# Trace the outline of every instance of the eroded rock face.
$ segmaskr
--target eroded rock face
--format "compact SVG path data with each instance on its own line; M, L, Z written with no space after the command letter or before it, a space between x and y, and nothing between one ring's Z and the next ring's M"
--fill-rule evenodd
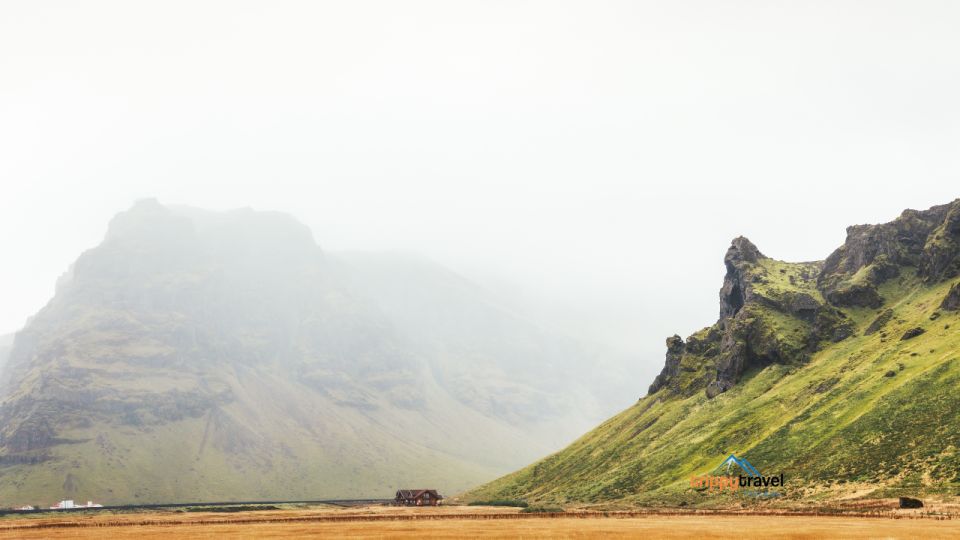
M841 341L854 334L857 328L842 308L851 307L882 308L885 302L878 288L889 280L900 278L907 268L929 283L960 275L960 199L949 204L936 206L924 211L906 210L893 222L877 225L857 225L848 228L846 242L821 263L786 263L768 258L744 236L734 239L724 258L726 272L719 295L720 315L716 324L687 338L685 343L677 336L668 341L667 364L650 389L651 394L668 387L680 395L690 395L692 386L700 385L709 398L733 388L747 370L775 364L803 363L825 343ZM943 310L960 310L960 286L958 282L940 304ZM865 332L866 336L879 331L893 318L893 310L881 311Z
M832 304L845 307L864 307L876 309L882 306L884 301L877 290L875 285L871 283L864 284L854 284L846 287L831 289L827 292L826 297Z
M724 258L726 273L720 292L720 318L717 324L722 332L718 357L715 362L716 378L708 384L706 391L708 396L712 397L727 390L733 386L747 365L753 363L757 356L749 345L751 333L756 337L763 333L754 331L755 319L747 316L744 307L757 302L753 286L755 277L751 271L760 260L766 258L750 240L741 236L733 240Z
M705 390L706 396L711 399L724 392L728 390L733 385L728 385L720 381L714 381L709 383Z
M842 340L853 334L854 325L843 312L826 304L815 286L820 267L818 263L784 263L767 258L748 240L741 237L734 241L725 258L727 273L721 293L721 317L717 324L722 330L719 354L715 362L716 377L706 388L707 395L711 397L730 389L738 382L744 372L751 368L761 368L774 364L804 363L825 341L834 342ZM785 318L793 323L793 333L784 332L773 319ZM743 304L735 310L736 302L731 301L731 292L742 290Z
M960 201L956 201L949 206L942 222L929 236L926 240L922 257L919 264L919 273L932 282L953 278L960 275Z
M951 288L941 304L940 308L945 310L952 311L960 310L960 283L956 283Z
M838 341L852 334L852 326L843 313L826 304L815 287L815 280L820 268L818 263L800 263L793 265L772 260L761 253L754 244L743 236L733 240L724 258L726 273L720 292L720 317L716 324L689 337L685 343L677 336L668 340L667 364L650 389L651 393L667 388L679 395L689 395L696 391L704 391L711 398L732 388L747 370L775 364L803 363L822 341ZM796 332L786 333L773 321L783 319L793 322Z
M741 236L734 239L724 258L724 263L726 267L726 273L723 285L720 291L720 320L736 315L751 297L751 290L746 272L747 268L762 258L766 258L749 239Z
M936 206L924 211L906 210L895 221L877 225L856 225L848 228L846 242L825 260L823 270L818 280L819 287L828 301L837 306L864 307L879 308L884 300L876 289L879 285L900 275L900 270L905 267L915 267L919 276L931 283L960 275L960 199L949 204Z
M675 378L679 374L681 358L683 354L685 346L682 338L678 335L674 335L666 340L667 350L665 364L661 372L655 379L649 388L648 393L654 393L667 384L670 380Z

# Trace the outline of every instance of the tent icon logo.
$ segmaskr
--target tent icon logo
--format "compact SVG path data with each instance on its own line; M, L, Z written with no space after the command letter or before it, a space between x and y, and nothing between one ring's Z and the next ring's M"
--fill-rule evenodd
M762 476L758 470L745 458L739 458L734 454L730 454L730 456L725 459L715 471L728 476L735 474L738 475L744 473L748 476L754 477L758 477ZM737 467L740 472L735 472Z
M723 491L736 492L742 488L754 488L745 492L745 494L760 497L778 497L782 493L769 491L769 487L783 487L785 479L782 471L779 475L765 476L748 460L731 454L709 474L690 477L690 488L700 491Z

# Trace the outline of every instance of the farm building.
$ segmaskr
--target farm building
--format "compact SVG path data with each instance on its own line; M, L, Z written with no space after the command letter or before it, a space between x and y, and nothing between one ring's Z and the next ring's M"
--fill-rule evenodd
M437 506L443 498L435 489L401 489L396 492L395 504L403 506Z
M50 509L57 510L71 509L86 508L100 508L104 505L94 503L91 501L87 501L86 505L81 504L77 504L74 500L61 500L55 505L50 507Z

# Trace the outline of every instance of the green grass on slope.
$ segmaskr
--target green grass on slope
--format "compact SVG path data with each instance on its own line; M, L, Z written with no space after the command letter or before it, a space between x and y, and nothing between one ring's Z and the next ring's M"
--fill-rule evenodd
M391 456L357 444L345 448L321 447L306 433L291 433L281 451L265 446L246 450L242 453L222 448L207 431L204 419L187 419L142 431L120 427L98 426L92 430L79 430L72 434L78 442L56 448L58 459L42 467L17 465L0 468L0 505L28 504L48 506L63 498L112 504L253 500L295 500L300 499L388 497L399 487L415 483L441 487L445 492L491 476L492 471L415 444L398 441L390 443L405 450Z
M815 497L825 490L852 490L852 483L865 483L886 493L926 491L960 493L958 481L960 434L960 315L953 313L934 314L950 283L924 288L910 272L883 285L881 291L895 315L881 332L863 337L863 330L880 311L864 309L848 312L859 328L856 335L819 351L806 366L773 366L745 376L743 382L710 401L700 392L685 399L664 399L658 394L649 396L587 434L562 451L467 494L468 498L505 498L554 503L601 503L615 500L635 504L713 504L718 497L689 489L689 476L709 473L730 453L747 457L763 474L785 473L788 497ZM914 339L900 341L905 330L919 326L927 331Z
M769 258L758 260L757 266L752 272L763 279L752 284L756 293L775 300L783 300L786 296L800 292L808 294L816 300L823 302L822 295L816 287L816 277L823 263L818 262L802 263L792 263Z

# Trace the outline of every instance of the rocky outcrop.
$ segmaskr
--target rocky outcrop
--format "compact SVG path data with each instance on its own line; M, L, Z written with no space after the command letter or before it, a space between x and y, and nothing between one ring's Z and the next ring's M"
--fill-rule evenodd
M927 238L923 250L923 255L918 265L920 274L932 282L953 278L960 275L960 199L949 205L942 222Z
M692 386L701 383L709 398L731 389L749 369L776 364L803 363L826 343L840 341L853 335L857 328L842 308L882 308L885 301L880 292L881 286L892 279L903 279L907 268L928 283L960 275L960 199L949 204L936 206L924 211L906 210L892 222L876 225L856 225L848 228L845 242L821 263L786 263L768 258L749 240L742 236L733 240L724 258L726 272L719 295L720 305L719 319L715 325L688 338L685 342L676 335L668 341L667 363L650 388L650 394L669 388L679 395L689 395ZM870 335L883 329L895 314L890 308L877 315L864 333ZM956 284L940 304L943 310L960 310L960 284ZM916 330L909 330L902 339L916 338Z
M886 309L878 315L864 331L864 335L872 335L880 330L890 321L893 316L893 309Z
M877 225L859 225L848 227L846 241L825 260L823 270L818 280L819 287L828 301L838 306L879 308L884 302L876 287L899 275L902 268L912 266L925 281L934 282L960 275L960 198L949 204L936 206L924 211L906 210L895 221Z
M766 258L749 239L741 236L734 239L724 258L726 273L720 292L720 321L735 316L739 311L752 297L752 291L747 273L748 268L762 258Z
M724 258L726 273L719 295L720 317L716 324L689 337L685 344L677 335L668 340L667 363L650 388L650 394L666 388L682 397L696 391L705 391L709 398L731 389L747 370L775 364L803 363L822 343L842 340L853 333L853 325L842 312L825 303L814 285L820 268L819 263L784 263L765 256L747 238L739 237L733 240ZM780 326L785 322L791 326L790 331Z
M863 307L876 309L882 306L884 301L877 290L874 284L870 283L852 284L847 286L834 288L828 290L825 295L828 301L834 305L846 307Z
M949 311L955 311L960 310L960 281L952 286L948 293L940 305L940 308Z
M705 390L705 395L710 399L712 399L718 395L728 390L733 385L729 385L722 381L718 380L709 383Z
M716 361L716 378L707 385L706 392L708 397L712 397L731 388L745 368L756 356L748 341L751 334L758 334L754 326L755 319L744 317L736 318L742 313L745 306L756 303L753 285L754 277L750 272L761 259L767 259L750 240L742 236L734 239L724 258L726 273L720 292L720 318L717 324L722 332L718 357Z
M900 337L901 341L909 340L919 336L926 332L922 327L916 327L908 330Z
M734 240L724 260L727 271L721 293L721 317L717 324L722 330L718 357L715 362L716 377L705 390L709 398L733 388L745 371L752 367L763 367L773 364L803 363L825 342L837 342L852 335L854 327L843 312L826 304L816 290L815 283L819 263L801 263L793 264L774 261L765 256L746 238L741 237ZM777 321L784 318L793 326L792 333L785 332Z
M667 384L670 380L675 380L679 373L680 369L680 362L684 352L685 344L680 336L674 335L666 340L667 350L665 364L661 372L655 379L648 389L648 393L654 393Z
M830 308L829 306L823 306L818 312L813 327L813 331L808 337L808 347L811 352L819 349L819 344L824 341L827 341L835 343L843 340L853 335L856 329L855 325L842 310Z

